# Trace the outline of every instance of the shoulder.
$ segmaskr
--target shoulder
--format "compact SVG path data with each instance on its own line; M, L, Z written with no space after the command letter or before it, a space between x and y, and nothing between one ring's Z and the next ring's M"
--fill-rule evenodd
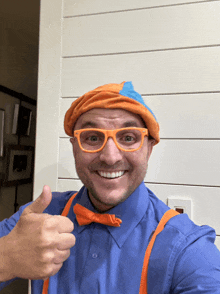
M181 293L188 289L193 290L189 293L219 293L220 285L220 253L214 243L216 235L214 229L208 226L198 226L185 214L179 214L169 220L162 231L157 235L150 257L148 268L148 289L150 293ZM153 192L148 189L149 200L149 204L146 216L147 222L154 222L155 229L165 212L171 209L155 196Z
M211 244L214 244L216 236L215 230L207 225L199 226L195 224L192 220L190 220L187 214L180 214L175 216L168 221L164 229L158 237L158 243L155 245L158 246L160 242L172 249L173 253L174 251L176 260L182 252L189 249L192 244L193 244L199 248L203 247L204 244L208 242Z
M220 253L214 243L215 243L216 234L214 229L206 225L202 226L198 226L191 221L188 216L183 214L173 218L167 225L167 231L174 232L175 236L175 244L174 244L171 257L169 261L169 268L173 274L172 279L170 282L174 291L187 287L191 287L194 291L200 289L200 293L219 293L220 285ZM168 235L171 236L170 232Z
M215 241L215 230L208 226L198 226L191 221L188 216L183 214L184 215L178 215L169 220L163 231L157 236L150 258L148 275L149 287L149 293L183 293L187 288L193 291L189 293L220 293L215 291L220 288L220 253L214 243ZM154 281L156 283L150 283L150 281Z
M200 226L196 224L189 218L187 214L179 214L179 215L172 217L166 224L162 232L158 235L155 243L155 247L160 246L160 243L169 246L174 249L178 251L184 250L190 244L196 241L201 242L200 239L208 237L210 242L214 243L216 235L214 229L206 225ZM150 200L150 205L154 215L155 221L158 224L166 211L170 209L168 206L159 199L148 189L149 196Z
M152 293L162 293L162 289L166 289L169 294L171 287L174 291L171 293L177 293L176 290L179 289L183 290L188 287L196 291L199 289L203 289L205 291L209 290L209 292L199 292L200 293L219 293L214 291L220 286L220 253L214 243L216 235L214 229L208 226L198 226L185 214L179 214L169 220L160 234L156 238L152 251L149 264L149 281L157 281L155 288L155 283L149 283L149 290L152 290ZM155 215L161 216L162 210L167 209L162 205L156 210Z

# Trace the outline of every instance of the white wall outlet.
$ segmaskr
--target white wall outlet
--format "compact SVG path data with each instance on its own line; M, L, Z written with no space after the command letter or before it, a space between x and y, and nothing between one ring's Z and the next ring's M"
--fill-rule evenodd
M168 197L168 206L172 209L173 209L181 213L185 213L190 217L188 218L192 219L192 203L191 199L183 199L175 197Z

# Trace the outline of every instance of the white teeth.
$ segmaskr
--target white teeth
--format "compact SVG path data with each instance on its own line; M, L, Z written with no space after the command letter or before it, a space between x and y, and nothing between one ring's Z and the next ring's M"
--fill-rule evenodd
M109 173L111 172L105 173L107 172L98 171L99 175L106 178L113 178L111 179L120 177L126 172L124 171L115 172Z

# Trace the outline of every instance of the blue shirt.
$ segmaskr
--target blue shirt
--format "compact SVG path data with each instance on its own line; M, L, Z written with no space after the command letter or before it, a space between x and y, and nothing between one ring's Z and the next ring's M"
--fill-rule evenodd
M74 215L73 206L78 203L93 211L95 211L88 197L86 187L81 189L74 200L68 216L74 223L74 234L76 238L76 244L71 249L71 255L64 263L62 268L57 274L50 278L49 289L49 294L65 294L70 293L79 294L132 294L139 293L140 282L144 257L147 246L152 235L163 215L169 208L161 201L142 183L124 202L107 212L113 214L122 219L121 227L110 227L95 223L85 226L79 226ZM215 236L214 230L207 226L198 227L184 214L177 216L170 220L163 231L157 236L150 260L148 274L148 294L183 293L191 294L198 293L220 293L220 253L214 244ZM63 193L53 193L53 200L45 212L52 214L60 214L70 196L75 193L70 191ZM23 209L22 207L20 212L7 221L0 222L0 234L5 234L13 227ZM42 280L32 281L32 294L41 294L43 284Z

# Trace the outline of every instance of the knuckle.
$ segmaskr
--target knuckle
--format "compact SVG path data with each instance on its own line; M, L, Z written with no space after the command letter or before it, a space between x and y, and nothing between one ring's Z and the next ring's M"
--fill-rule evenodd
M57 249L60 250L64 250L72 248L75 244L76 240L74 235L70 233L67 234L69 235L65 234L65 236L61 236L59 240L59 243L57 245Z
M66 250L61 252L55 257L54 262L57 264L62 263L69 258L70 254L70 250Z
M49 264L45 266L42 270L42 277L47 278L45 277L50 277L52 275L53 271L53 265L51 264Z
M54 215L53 218L56 223L62 223L63 221L66 217L59 215Z
M44 253L41 257L41 262L46 265L48 266L53 263L54 257L54 252L52 251L48 251Z
M70 226L74 227L73 223L68 217L64 216L57 216L59 219L58 218L59 222L60 222L69 227Z
M62 262L58 264L52 264L46 267L45 267L44 271L44 275L42 275L46 278L47 278L54 275L59 271L63 264Z
M55 265L51 273L51 276L56 274L60 269L63 265L63 263L59 263L61 264L56 264L56 267Z
M40 239L40 244L41 244L40 246L42 249L47 248L51 248L56 246L56 239L52 236L49 235L51 234L46 234L45 232L41 234Z
M49 218L45 218L43 222L43 228L47 230L49 230L54 226L54 222L53 217L47 217Z
M68 218L66 218L67 222L68 225L69 223L69 225L74 227L74 225L72 221Z

